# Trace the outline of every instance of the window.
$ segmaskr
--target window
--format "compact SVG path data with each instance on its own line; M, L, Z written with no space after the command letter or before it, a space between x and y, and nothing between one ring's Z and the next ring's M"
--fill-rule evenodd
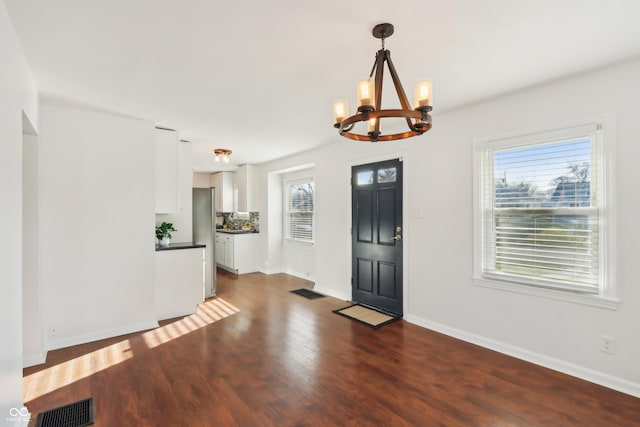
M377 183L389 183L396 182L396 178L397 174L396 167L385 167L376 171L377 179ZM357 173L357 186L370 185L374 183L374 170L362 170Z
M314 239L314 183L312 178L305 178L286 182L286 189L285 238L288 240L302 242L313 243Z
M476 170L478 182L476 189L475 257L474 278L506 285L550 290L572 294L611 297L612 293L606 272L606 222L603 218L605 196L604 191L604 159L602 147L602 126L594 124L521 137L477 142L476 147Z

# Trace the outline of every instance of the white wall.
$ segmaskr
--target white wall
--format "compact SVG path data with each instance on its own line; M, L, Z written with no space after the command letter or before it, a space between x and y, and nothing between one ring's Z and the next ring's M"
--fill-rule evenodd
M193 173L192 176L192 184L193 188L210 188L210 173Z
M52 105L43 105L40 141L40 219L41 277L45 291L45 313L48 350L149 328L156 326L154 292L154 163L153 154L154 128L152 123L102 113L79 110Z
M23 202L23 258L22 262L23 280L23 367L44 363L46 355L44 336L43 302L42 298L43 292L40 279L39 214L38 165L38 137L33 135L23 135L23 180L22 184Z
M281 202L283 195L281 179L280 173L272 172L267 175L267 179L265 180L268 184L264 191L259 191L263 196L263 204L259 211L267 214L260 220L266 227L261 227L261 237L266 256L261 264L260 271L271 273L281 272L284 270L283 261L282 241L283 231L283 207Z
M640 156L638 109L640 60L529 89L447 113L434 112L434 129L424 136L398 142L372 144L346 141L336 136L336 144L262 165L255 171L262 186L257 192L261 212L268 207L269 173L309 162L315 163L316 187L316 289L344 299L350 299L349 166L406 150L405 169L406 201L405 242L408 270L406 276L406 320L639 396L640 392L640 342L637 331L640 324L640 289L637 285L637 266L640 225L637 221L640 199L635 196L640 176L637 160ZM617 311L486 288L472 286L472 151L474 138L510 132L550 127L608 112L615 113L617 141L605 141L616 144L617 243L617 284L622 301ZM616 338L616 353L612 355L601 352L601 334ZM270 217L262 229L263 239L269 239L272 222ZM272 248L263 242L263 249Z
M190 142L179 141L179 198L180 212L169 214L156 214L156 223L158 225L164 221L171 223L177 231L172 233L171 243L192 242L193 238L192 231L192 189L193 185L192 158L192 148Z
M301 244L284 241L283 216L285 189L284 182L287 180L314 176L313 164L308 162L296 164L294 159L282 163L274 162L253 167L252 178L250 184L253 190L250 202L260 213L260 228L261 236L260 245L263 255L260 259L259 266L260 271L269 274L283 272L309 280L315 281L316 262L315 245ZM279 164L288 164L285 168L277 169ZM265 178L255 178L264 176L266 174Z
M640 237L635 213L639 205L638 197L632 197L634 184L640 180L639 170L632 166L639 153L637 143L640 126L635 118L640 88L637 82L640 62L631 63L553 83L447 114L438 119L438 160L434 159L426 149L419 150L418 156L425 156L425 167L414 171L411 181L427 184L419 206L427 213L433 196L449 209L432 211L429 220L419 221L420 235L431 238L412 250L425 252L424 265L434 283L434 287L414 287L410 313L415 321L543 364L635 394L640 396L640 341L637 337L637 326L640 322L640 290L634 284L634 264L639 250L630 243ZM616 145L616 182L617 208L614 215L617 226L617 282L623 302L617 311L476 287L470 284L471 268L472 204L471 140L477 137L521 130L561 127L566 123L609 112L615 114L617 140L604 143ZM615 356L601 352L601 335L615 336L618 348ZM460 269L459 261L461 252L466 260ZM437 181L450 184L437 186L429 184Z
M2 60L0 67L0 198L1 202L0 221L3 225L2 240L0 247L0 326L0 407L0 420L4 422L11 408L22 408L22 356L23 352L22 329L22 162L22 122L24 114L34 129L38 131L38 105L37 88L21 49L11 21L6 10L4 2L0 2L0 49Z
M351 275L350 252L350 184L351 165L361 163L367 163L393 157L407 150L411 143L407 141L399 141L389 144L374 144L345 140L337 136L336 142L319 149L258 165L255 170L255 183L257 187L255 200L260 212L267 212L267 217L262 221L261 234L264 272L284 271L284 255L282 241L282 202L281 173L312 164L314 168L315 195L315 233L313 269L315 273L315 290L345 300L351 300L350 279ZM405 173L409 162L405 162ZM405 233L405 240L411 238ZM405 232L408 226L405 222Z

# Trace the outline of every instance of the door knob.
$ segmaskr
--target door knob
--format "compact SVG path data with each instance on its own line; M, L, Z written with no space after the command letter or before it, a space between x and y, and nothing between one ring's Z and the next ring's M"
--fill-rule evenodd
M390 240L401 240L402 238L402 236L398 234L398 235L395 236L390 238Z

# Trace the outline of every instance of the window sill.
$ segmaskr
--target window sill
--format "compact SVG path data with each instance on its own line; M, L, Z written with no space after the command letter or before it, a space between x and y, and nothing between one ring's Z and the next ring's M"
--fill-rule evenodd
M296 240L288 239L284 239L284 246L297 247L313 247L314 243L315 242L308 242Z
M617 310L621 301L616 298L595 295L574 293L570 292L525 285L511 282L505 282L478 277L474 277L472 280L473 285L522 294L547 298L585 305L612 310Z

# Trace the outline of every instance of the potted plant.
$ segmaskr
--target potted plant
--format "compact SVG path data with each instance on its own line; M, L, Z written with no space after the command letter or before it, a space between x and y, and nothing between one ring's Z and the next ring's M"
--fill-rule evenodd
M172 223L168 223L163 221L160 225L156 225L155 231L158 244L165 247L169 245L171 237L172 237L171 232L178 231L174 228Z

